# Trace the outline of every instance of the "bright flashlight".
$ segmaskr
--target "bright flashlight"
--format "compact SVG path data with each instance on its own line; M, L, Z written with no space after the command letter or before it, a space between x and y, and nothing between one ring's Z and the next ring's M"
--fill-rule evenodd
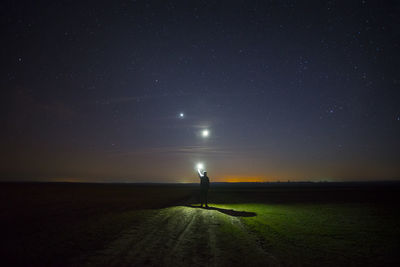
M202 136L204 137L208 137L209 135L209 130L205 129L207 130L203 130L202 132Z
M185 117L184 116L184 113L180 113L179 116L181 118Z
M205 167L204 166L202 163L198 163L197 165L197 169L200 170L201 170Z

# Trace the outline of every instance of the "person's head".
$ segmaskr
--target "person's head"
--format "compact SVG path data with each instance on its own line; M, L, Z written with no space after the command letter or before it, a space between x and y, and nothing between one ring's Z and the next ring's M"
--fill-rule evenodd
M203 174L205 176L207 176L207 172L205 170Z

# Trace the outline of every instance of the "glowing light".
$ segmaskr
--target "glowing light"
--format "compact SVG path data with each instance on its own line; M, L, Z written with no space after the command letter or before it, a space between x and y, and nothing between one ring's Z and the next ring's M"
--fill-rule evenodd
M197 165L197 169L200 170L202 170L204 168L204 164L202 163L198 163Z
M209 135L209 130L206 129L202 131L202 136L204 137L208 137Z
M180 113L179 116L180 118L184 118L184 113Z

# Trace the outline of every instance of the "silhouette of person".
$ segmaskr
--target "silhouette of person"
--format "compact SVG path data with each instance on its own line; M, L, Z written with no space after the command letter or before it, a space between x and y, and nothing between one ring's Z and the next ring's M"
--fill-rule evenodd
M207 198L208 198L209 180L209 176L208 178L207 173L205 170L202 174L200 169L198 169L198 172L200 180L200 198L201 206L202 208L204 203L205 205L205 207L208 208L208 202Z

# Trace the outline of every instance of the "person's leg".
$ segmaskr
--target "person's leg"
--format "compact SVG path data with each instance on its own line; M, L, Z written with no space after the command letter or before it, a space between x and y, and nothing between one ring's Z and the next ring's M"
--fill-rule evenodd
M202 208L203 206L204 199L203 195L203 191L204 190L200 189L200 195L199 193L200 198L200 202Z
M208 189L203 190L206 191L204 193L204 197L205 207L208 207Z

